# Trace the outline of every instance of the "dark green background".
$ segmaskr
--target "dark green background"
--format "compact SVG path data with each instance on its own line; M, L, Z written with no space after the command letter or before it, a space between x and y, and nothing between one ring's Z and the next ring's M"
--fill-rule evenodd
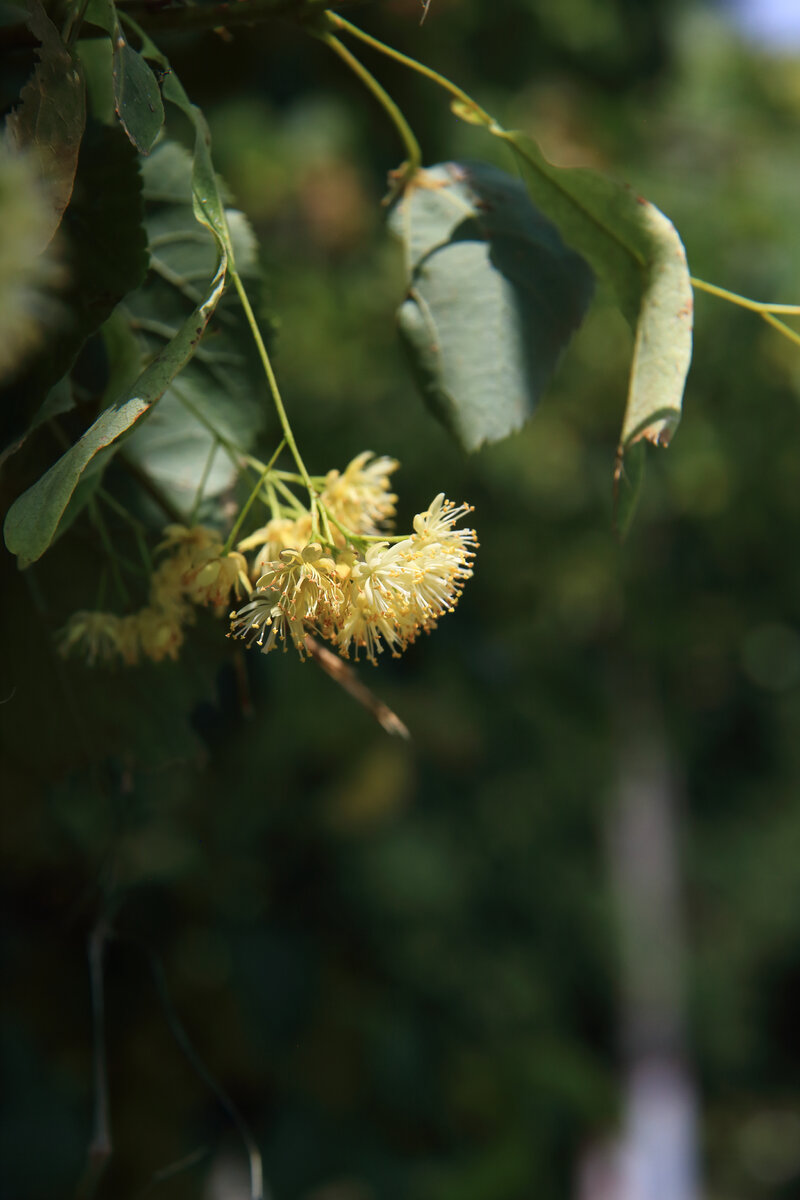
M259 234L266 280L261 310L275 322L275 363L301 448L312 471L343 465L363 448L398 457L401 527L438 492L473 503L481 550L459 609L401 660L359 672L411 727L411 744L392 740L318 670L289 654L235 659L210 616L190 633L181 664L105 673L55 659L51 638L73 609L93 604L102 549L82 522L21 580L3 551L4 689L4 820L4 1194L25 1200L74 1194L91 1134L91 1018L85 938L107 906L119 936L107 950L106 995L114 1156L97 1194L122 1200L142 1194L156 1171L203 1146L208 1154L152 1192L177 1198L203 1195L223 1155L244 1164L234 1125L182 1056L153 983L148 953L162 961L174 1007L199 1056L240 1108L260 1144L272 1195L323 1200L558 1200L573 1195L580 1153L619 1128L626 1035L620 1001L620 946L607 847L623 759L642 727L659 739L676 785L686 951L687 1054L700 1092L703 1177L714 1200L788 1200L800 1185L800 1163L768 1132L800 1120L800 567L800 352L753 315L698 295L696 345L683 422L670 450L650 454L641 511L624 548L611 535L611 470L624 401L631 335L602 291L536 417L523 432L466 460L422 408L397 342L392 317L403 291L399 252L382 227L385 174L401 157L394 132L374 102L324 48L289 26L161 41L190 95L208 113L217 165ZM435 0L421 30L414 0L353 10L367 28L456 79L507 126L526 128L555 162L591 164L629 181L668 213L682 234L693 273L753 296L797 302L799 60L766 60L699 6L634 0ZM406 113L429 161L483 157L513 170L492 138L455 120L435 86L363 52ZM767 1150L753 1158L753 1128L767 1128Z

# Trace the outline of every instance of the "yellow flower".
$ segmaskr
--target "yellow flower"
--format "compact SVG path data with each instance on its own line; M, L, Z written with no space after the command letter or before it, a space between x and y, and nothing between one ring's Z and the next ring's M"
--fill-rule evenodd
M457 530L452 528L458 520L472 512L473 508L468 504L456 505L445 498L444 493L440 493L434 499L426 511L415 516L413 522L414 533L420 544L437 543L446 551L450 550L456 555L467 553L472 558L470 547L478 547L475 531L469 528Z
M169 550L174 552L173 556L184 572L191 570L209 558L219 555L222 550L222 539L218 533L203 526L188 527L180 524L169 524L165 529L166 539L157 547L157 551Z
M368 659L374 664L385 643L397 657L421 632L431 630L440 616L453 609L461 594L463 581L471 576L472 546L477 544L473 530L454 530L453 524L471 509L464 505L456 507L439 494L425 513L415 516L412 536L393 545L383 542L372 546L361 561L356 563L351 571L349 605L335 639L342 653L348 655L351 644L357 653L363 648Z
M93 667L97 661L107 663L112 661L119 655L123 655L123 644L130 653L131 647L128 628L123 626L124 619L115 614L97 611L79 611L72 615L59 636L59 653L65 656L80 648L84 651L88 665Z
M365 451L352 460L342 473L336 470L330 471L326 477L325 487L320 497L323 504L337 521L356 534L372 535L379 534L381 527L394 518L397 496L390 491L391 486L389 476L400 466L397 461L388 457L373 458L372 452Z
M117 648L125 664L130 666L138 664L141 649L139 623L138 615L133 614L120 618L117 634Z
M431 630L444 613L452 610L461 595L463 582L471 576L476 537L473 529L455 529L456 523L472 509L466 505L457 506L439 494L425 512L414 517L414 533L392 544L388 540L374 543L363 554L352 545L327 551L318 543L281 550L280 557L266 564L251 602L232 615L231 635L259 645L266 654L281 640L285 646L290 639L303 655L306 633L314 633L333 642L345 658L353 648L356 658L361 650L373 664L386 647L396 657L423 632ZM360 471L366 459L353 460Z
M231 629L228 636L245 640L248 646L259 645L265 654L271 651L279 641L283 642L285 651L290 638L302 658L305 656L305 639L306 633L303 621L290 615L274 601L274 597L269 593L258 591L252 600L237 612L231 613Z
M247 562L242 554L234 551L227 554L209 559L184 575L184 586L187 597L196 604L212 604L218 609L224 608L233 589L238 600L242 590L249 595L252 590L247 572Z
M320 616L325 623L331 605L337 608L340 595L340 583L333 559L326 554L319 543L312 543L300 549L288 549L283 551L280 560L267 565L257 584L259 591L272 593L277 603L293 618L306 621L313 621L321 605Z
M278 560L284 549L299 549L308 544L311 535L312 521L310 511L303 516L296 519L284 518L275 518L266 525L238 543L237 549L242 553L260 547L253 563L251 576L255 581L261 576L269 563Z
M174 614L153 606L149 606L139 611L136 617L139 636L143 653L154 661L159 662L168 656L174 660L178 659L178 651L184 639L184 635L180 619Z
M154 571L151 577L149 595L151 606L169 613L177 619L186 619L190 610L185 595L185 585L184 581L187 569L180 555L170 555L164 559Z

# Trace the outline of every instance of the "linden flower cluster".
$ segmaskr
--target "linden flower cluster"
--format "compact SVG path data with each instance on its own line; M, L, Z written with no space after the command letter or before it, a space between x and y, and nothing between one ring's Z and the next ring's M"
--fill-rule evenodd
M396 496L390 492L389 475L398 467L396 461L364 453L352 461L343 473L330 471L318 499L324 527L330 526L330 538L325 544L313 534L312 513L278 518L238 544L239 551L257 549L254 566L257 587L249 602L231 616L231 635L268 652L282 641L285 649L290 641L303 658L309 633L332 642L343 657L362 653L374 664L386 646L396 657L423 632L430 631L444 613L452 610L460 596L463 582L471 576L476 538L473 529L455 529L456 523L472 510L466 505L457 506L439 494L426 511L414 517L412 534L401 538L388 538L384 529L395 513Z
M363 452L342 472L335 470L314 481L315 512L302 506L287 486L300 478L282 471L262 478L272 517L268 523L227 551L218 532L202 526L168 525L159 550L163 556L150 578L148 605L131 615L83 611L72 615L60 637L60 653L84 652L89 665L119 661L131 666L143 659L177 659L187 625L194 619L193 605L211 605L219 617L228 610L231 594L249 601L231 615L230 635L268 652L281 642L286 649L290 641L304 658L309 634L331 641L343 657L363 653L373 664L386 647L396 656L456 605L464 581L470 577L477 540L473 530L454 527L471 509L437 496L426 511L415 516L411 535L396 538L385 532L394 518L397 496L391 491L390 476L399 465L395 460ZM255 551L250 566L244 554Z
M120 660L127 665L135 665L143 657L159 662L166 658L177 659L185 628L194 618L192 604L212 605L220 617L227 609L232 589L238 597L251 591L245 557L236 551L225 553L219 533L201 526L189 527L175 524L167 526L160 550L168 552L150 577L149 604L132 615L120 616L112 613L83 611L73 614L62 632L59 647L61 654L84 650L89 666Z

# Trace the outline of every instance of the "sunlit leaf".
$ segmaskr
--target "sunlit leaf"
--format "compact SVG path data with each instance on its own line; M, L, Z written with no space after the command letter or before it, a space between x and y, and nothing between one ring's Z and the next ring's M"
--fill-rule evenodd
M474 450L486 441L495 441L520 428L541 396L563 350L586 311L592 292L592 274L580 256L565 247L555 227L533 207L521 182L489 165L448 163L426 170L413 181L392 211L391 226L404 243L409 293L399 312L400 329L427 403L465 449Z
M685 381L691 359L693 300L684 247L671 222L654 206L632 190L590 170L557 168L547 161L531 138L492 127L492 131L512 145L532 200L557 224L566 242L585 256L599 276L611 284L621 309L634 329L635 343L627 401L620 439L621 453L641 438L660 445L667 445L680 419Z

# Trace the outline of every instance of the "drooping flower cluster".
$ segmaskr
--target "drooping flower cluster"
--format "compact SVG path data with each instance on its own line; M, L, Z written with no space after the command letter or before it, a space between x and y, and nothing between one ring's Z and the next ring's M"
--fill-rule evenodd
M460 595L464 581L471 576L476 538L473 529L455 529L457 522L471 511L467 505L456 506L440 493L426 511L414 517L413 532L409 537L388 539L381 529L393 516L396 497L390 492L388 476L398 465L388 458L369 462L370 454L361 454L343 473L329 472L320 499L321 510L335 523L329 545L313 539L311 513L304 514L293 521L273 521L239 545L240 550L259 548L254 564L259 574L252 599L231 616L231 635L268 652L279 643L292 643L303 657L308 633L331 641L343 656L364 654L373 664L386 646L397 657L422 632L430 631L444 613L452 610Z
M343 657L365 655L373 664L386 647L395 657L454 606L471 571L477 541L473 530L455 527L472 509L437 496L426 511L415 516L411 535L392 538L386 531L395 514L396 497L389 480L399 463L367 452L356 457L343 472L333 470L315 482L315 512L302 506L286 484L299 478L277 471L275 488L265 490L272 519L227 552L218 533L203 526L168 525L159 548L162 558L150 577L148 605L127 617L103 612L77 612L61 633L60 650L65 654L83 650L90 665L100 662L177 659L187 625L194 619L193 605L210 605L220 617L229 607L231 593L248 601L231 616L230 635L267 652L279 644L293 644L304 658L309 635L330 641ZM245 554L255 552L249 568Z
M59 650L64 655L83 649L89 666L120 660L127 665L134 665L143 657L158 662L166 658L176 659L184 638L184 629L194 618L192 604L212 605L219 616L226 611L232 590L238 597L251 591L245 557L237 551L225 553L219 533L202 526L187 527L175 524L165 528L166 538L158 549L168 552L153 572L150 580L148 604L137 612L126 616L105 612L77 612L70 618L60 637Z

